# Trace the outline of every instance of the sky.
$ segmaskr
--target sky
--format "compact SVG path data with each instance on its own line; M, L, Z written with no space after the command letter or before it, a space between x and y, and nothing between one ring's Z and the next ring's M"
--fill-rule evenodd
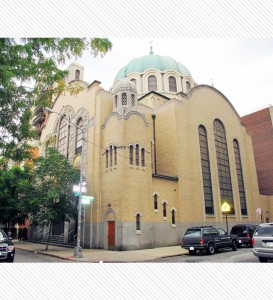
M187 38L171 39L125 38L111 38L113 45L112 51L102 58L98 57L94 58L89 53L85 53L83 57L76 60L84 66L84 80L90 83L94 80L101 81L101 85L104 89L109 90L113 84L115 77L119 70L133 59L145 55L149 54L150 48L152 44L154 54L169 56L181 63L189 70L194 80L199 84L203 84L212 85L227 97L241 116L248 114L273 104L273 38L250 38L246 39L232 38Z

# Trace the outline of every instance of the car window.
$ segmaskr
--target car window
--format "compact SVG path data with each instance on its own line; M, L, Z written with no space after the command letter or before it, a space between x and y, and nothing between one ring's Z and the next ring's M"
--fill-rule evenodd
M184 236L187 237L200 237L201 235L201 230L199 229L188 229L185 234Z
M221 228L217 228L218 231L220 235L226 235L227 234L225 230Z
M218 233L217 229L211 229L211 234L214 235L219 235L219 231Z
M210 234L210 230L208 229L204 229L203 232L203 236L209 236Z
M262 227L258 227L258 228L254 235L257 236L271 236L272 238L273 234L273 226L271 227L266 227L260 226Z
M235 226L237 227L233 227L231 231L231 234L239 235L245 232L246 228L245 226Z
M249 228L249 232L252 233L254 232L257 227L258 226L250 226Z
M5 239L6 241L6 237L7 237L5 233L2 231L0 231L0 242L4 241Z

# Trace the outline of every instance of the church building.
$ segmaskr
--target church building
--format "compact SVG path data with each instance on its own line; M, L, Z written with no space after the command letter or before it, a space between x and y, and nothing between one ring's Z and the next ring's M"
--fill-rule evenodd
M50 141L54 141L56 148L77 168L81 163L83 143L81 127L86 129L84 140L84 174L87 184L86 195L94 197L94 201L83 205L84 215L81 240L84 248L99 248L119 250L131 250L173 245L179 245L182 235L189 226L211 225L226 228L226 214L222 210L222 206L225 202L230 209L228 216L229 229L236 223L260 222L260 216L256 214L257 207L270 210L268 198L260 197L251 137L247 132L238 114L231 103L221 92L209 85L197 84L188 69L182 64L171 57L153 54L152 48L150 54L132 60L117 73L110 91L105 91L97 80L89 84L83 80L84 67L77 63L72 63L69 68L68 82L72 85L81 85L84 89L76 95L60 94L54 101L51 108L55 113L48 114L42 127L36 117L36 125L40 126L41 156ZM67 238L75 229L75 221L63 223L61 231Z

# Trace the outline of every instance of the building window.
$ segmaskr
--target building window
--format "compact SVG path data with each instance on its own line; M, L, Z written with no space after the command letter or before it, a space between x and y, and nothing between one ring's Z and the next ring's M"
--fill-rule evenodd
M158 196L156 193L154 196L154 209L157 210L158 210Z
M65 116L63 116L60 122L59 127L58 143L58 147L57 148L59 153L60 153L66 156L66 151L67 133L67 120Z
M126 93L122 93L122 105L127 105L127 94Z
M141 150L141 166L144 167L145 167L145 150L143 147Z
M173 208L172 213L172 225L175 225L175 211Z
M233 142L235 160L237 177L239 193L240 198L241 214L243 215L247 215L247 210L245 193L244 182L242 169L240 153L239 144L237 140L235 138Z
M148 77L148 91L156 91L157 89L157 80L155 76L153 75L152 75Z
M133 93L131 96L131 105L134 106L135 106L135 96Z
M108 162L109 156L109 152L110 151L106 150L106 168L108 168Z
M116 167L117 164L117 146L115 146L114 149L114 163Z
M171 76L169 78L169 91L173 92L177 92L177 86L175 77Z
M139 166L139 145L136 145L136 166Z
M134 79L129 80L136 84L136 79L132 78Z
M82 135L83 119L81 118L77 121L76 134L76 147L75 152L76 154L80 154L82 151L82 140L83 136Z
M219 182L220 188L221 202L227 202L230 206L230 213L233 214L235 213L233 199L232 185L231 178L229 159L227 145L225 130L223 125L221 121L215 119L214 124L214 133L216 152L218 171Z
M80 78L80 70L77 69L75 72L75 80L79 80Z
M117 107L118 103L118 96L116 94L115 99L115 107Z
M167 204L165 201L163 204L163 217L166 218L167 216Z
M187 93L191 88L191 85L189 81L187 81L186 84L186 89Z
M130 165L133 165L133 147L131 144L130 149Z
M209 152L208 147L207 134L206 130L204 126L199 126L199 137L200 153L202 169L203 184L204 196L205 206L205 210L206 214L213 214L214 212L213 196L212 187L211 175L210 164Z
M140 216L139 212L136 216L136 230L141 230L140 223Z
M110 168L112 168L113 162L113 148L114 147L110 146Z

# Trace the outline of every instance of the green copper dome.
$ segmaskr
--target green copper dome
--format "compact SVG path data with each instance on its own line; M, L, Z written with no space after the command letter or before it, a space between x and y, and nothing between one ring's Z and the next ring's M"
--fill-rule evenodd
M115 78L115 82L116 81L125 77L131 73L134 72L142 73L149 69L156 69L161 71L165 71L170 70L176 71L182 75L183 76L187 76L191 77L190 73L186 67L180 63L174 60L173 58L165 56L151 54L138 58L134 59L131 61L119 71Z

